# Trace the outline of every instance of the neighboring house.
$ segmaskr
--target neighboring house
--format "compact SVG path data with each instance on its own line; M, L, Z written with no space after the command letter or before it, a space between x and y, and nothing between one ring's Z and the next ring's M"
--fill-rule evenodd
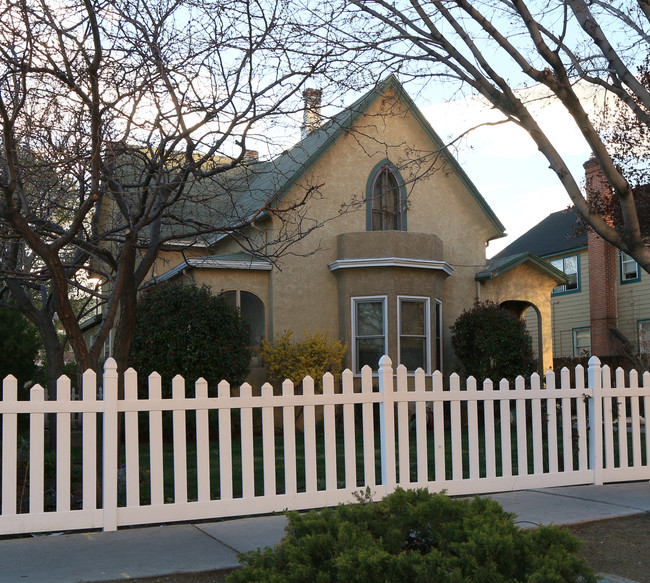
M650 278L630 256L618 250L581 224L577 210L571 208L550 215L499 253L493 260L521 252L532 252L567 274L567 282L554 288L551 297L554 358L580 356L593 354L600 357L618 355L628 352L650 353ZM592 188L607 188L606 183L600 179L597 163L591 159L585 165L588 185ZM526 319L531 332L536 333L536 321Z
M478 298L505 304L519 315L532 306L539 318L539 329L545 331L542 350L545 364L550 366L550 290L565 279L561 273L530 253L487 267L485 254L488 241L504 236L504 227L397 80L391 76L342 112L320 126L320 92L308 89L303 140L272 161L255 161L223 178L224 189L232 192L241 216L251 215L270 202L242 236L269 242L281 240L282 230L288 228L270 208L289 208L311 191L304 214L328 220L273 262L252 256L240 248L241 236L217 236L194 242L180 242L175 249L170 246L159 256L151 276L156 281L189 279L210 286L215 294L225 294L236 305L251 328L251 345L291 328L298 339L304 331L324 330L348 343L345 365L357 373L366 363L376 369L380 356L386 354L412 371L421 366L427 373L444 367L448 373L457 369L448 330L458 316ZM263 378L263 370L255 369L250 378L255 383Z

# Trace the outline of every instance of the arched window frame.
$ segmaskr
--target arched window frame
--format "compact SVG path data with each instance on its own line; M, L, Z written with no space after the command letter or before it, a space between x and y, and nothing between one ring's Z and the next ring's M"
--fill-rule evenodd
M373 210L376 210L376 198L374 195L375 184L384 171L389 171L394 177L399 189L398 202L399 200L399 215L398 224L399 228L394 230L407 231L406 192L403 178L397 167L388 159L384 159L374 167L369 176L366 189L366 227L367 231L378 230L373 223Z

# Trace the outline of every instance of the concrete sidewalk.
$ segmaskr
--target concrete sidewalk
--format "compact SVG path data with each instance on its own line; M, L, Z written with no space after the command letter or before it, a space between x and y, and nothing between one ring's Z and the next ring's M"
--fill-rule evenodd
M285 519L282 515L195 524L176 524L153 527L124 529L116 532L95 532L38 536L26 538L0 540L0 582L5 583L29 582L40 583L65 583L96 582L233 568L238 566L237 553L275 544L280 541L284 533ZM506 510L517 515L516 521L522 528L543 524L569 524L650 512L650 482L636 482L601 486L576 486L503 493L492 495ZM611 583L624 579L611 578Z

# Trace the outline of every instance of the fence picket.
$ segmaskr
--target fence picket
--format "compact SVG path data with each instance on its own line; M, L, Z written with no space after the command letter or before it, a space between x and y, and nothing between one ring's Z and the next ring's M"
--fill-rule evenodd
M152 506L163 505L164 501L163 442L163 434L162 409L159 408L150 410L149 417L149 436L150 466L149 470L151 501ZM150 374L148 378L149 396L152 401L162 401L162 395L161 378L159 374L154 372Z
M455 373L450 376L450 391L455 398L451 401L451 439L452 461L452 480L460 480L463 478L462 455L462 436L461 431L462 427L460 397L455 393L460 393L460 377Z
M305 467L306 491L309 493L314 493L318 490L317 469L316 427L315 426L315 405L306 405L303 407L304 435ZM303 395L309 397L314 395L314 380L308 375L303 381Z
M409 402L400 399L399 393L407 393L407 368L403 365L399 365L396 370L396 386L398 395L396 395L397 403L397 423L398 445L397 451L399 476L398 483L404 488L408 488L409 482L411 482L410 475L409 429Z
M643 422L643 426L645 430L645 460L646 466L650 468L650 436L648 433L648 414L650 411L650 372L643 372L643 390L644 394L643 401L643 412L645 416Z
M264 406L262 409L262 434L263 440L262 445L264 491L265 495L270 496L276 494L276 466L275 443L274 410L272 406ZM273 386L266 382L262 387L261 393L264 398L271 399L273 396Z
M208 501L211 497L210 486L210 451L209 428L209 414L207 408L196 409L196 452L197 474L197 497L198 501ZM195 384L195 392L197 400L207 399L208 395L208 382L203 378L199 378Z
M512 413L511 415L510 387L507 380L503 379L499 382L500 402L500 416L501 438L502 466L502 477L509 478L513 476L512 467L512 456L511 429Z
M628 458L628 444L627 421L627 398L623 396L617 398L617 402L618 406L617 410L618 420L617 426L619 450L619 467L624 468L629 467ZM622 368L618 367L615 374L616 380L616 389L621 390L625 388L625 374Z
M589 468L588 459L588 445L587 422L586 420L587 416L588 402L590 398L589 394L585 391L585 384L584 367L581 365L577 365L575 370L576 384L575 392L577 393L576 403L577 411L578 449L578 470L586 470ZM594 378L600 379L600 375L594 375ZM595 446L592 451L600 451Z
M219 456L220 478L220 499L223 501L229 501L233 499L233 469L231 409L227 406L231 400L230 387L229 383L225 381L221 381L218 385L218 402L224 406L219 407L218 412L219 434Z
M285 493L293 495L297 493L297 475L296 452L295 410L294 406L287 405L283 407L283 415L284 465ZM282 383L282 395L285 397L292 397L295 393L292 381L287 380Z
M366 485L373 486L377 485L376 478L376 461L375 450L374 427L374 419L373 402L367 398L373 395L373 380L371 368L367 365L362 368L361 375L362 394L366 397L362 405L363 444L364 476Z
M480 477L479 456L478 418L477 407L477 399L470 399L467 404L468 414L467 429L468 437L469 459L469 479L477 479ZM472 395L478 398L477 391L477 380L473 377L469 377L467 381L467 385L468 396Z
M428 464L427 429L428 422L427 415L427 401L422 399L418 399L415 404L415 424L416 452L417 472L416 479L418 483L425 483L428 479ZM425 373L422 368L418 368L415 373L415 392L425 398Z
M532 398L531 410L532 416L532 432L533 454L533 474L543 474L543 452L544 440L542 430L541 403L541 398ZM531 376L531 391L541 391L541 386L539 374L535 373ZM525 382L522 376L522 382Z
M240 396L242 403L240 411L241 419L241 454L242 476L242 497L246 499L252 499L255 495L255 482L253 429L253 417L252 388L250 384L245 383L240 386Z
M219 383L217 398L209 398L206 380L196 380L194 396L186 396L184 378L172 379L172 399L163 399L160 375L149 375L149 398L137 398L137 373L131 369L124 373L124 396L117 399L118 376L115 360L106 361L102 386L103 402L97 400L97 377L91 370L83 374L82 401L71 401L70 379L59 378L56 400L45 401L43 387L32 387L29 401L17 401L16 379L4 379L0 412L2 432L2 508L0 534L57 528L115 528L124 525L258 513L282 508L305 509L347 501L359 478L378 497L393 491L397 484L444 488L451 494L470 494L529 487L650 478L650 439L642 450L645 425L640 416L650 403L650 374L645 372L641 388L637 373L616 371L616 387L612 387L610 369L592 357L586 387L584 367L575 367L576 380L572 387L568 369L562 369L558 389L554 373L548 372L544 389L537 374L530 376L530 391L520 376L512 387L503 379L497 388L487 379L480 388L471 376L461 391L459 376L450 376L450 391L443 390L442 374L432 374L432 391L427 390L425 373L420 368L411 377L403 365L393 370L390 358L383 357L376 378L369 366L362 369L360 392L355 392L356 377L348 370L341 375L342 391L336 391L332 374L323 376L323 394L315 394L313 378L304 379L302 394L296 394L291 380L283 383L281 395L274 395L271 385L264 385L260 396L253 396L251 385L243 384L234 397L227 382ZM21 414L30 415L29 511L24 518L17 511L17 422ZM72 414L81 416L83 436L83 512L70 509ZM45 414L57 415L56 511L45 512ZM140 486L139 416L149 415L149 467L151 504L142 504ZM163 414L171 416L173 467L164 467ZM196 503L190 501L187 454L196 441ZM304 459L297 460L296 411L303 414ZM211 455L219 465L219 499L212 499L210 472ZM239 446L232 437L241 441L241 499L239 478L233 483L233 459ZM282 414L284 451L276 453L276 427ZM174 497L166 502L164 479L173 469ZM210 444L210 420L218 420L218 443ZM97 484L97 445L102 448L102 484ZM124 447L125 487L118 466L118 448ZM102 510L96 510L96 486L103 491ZM195 435L188 434L186 420L196 418ZM103 426L102 442L97 442L96 429L100 418ZM284 493L277 483L281 465L284 469ZM256 411L261 411L261 434L253 421ZM118 421L123 414L125 438L118 434ZM363 444L363 460L357 458L357 439ZM323 410L322 436L315 416ZM239 414L233 437L233 409ZM316 461L324 454L324 475ZM381 463L381 481L377 480L377 463ZM357 461L363 461L363 474L357 470ZM345 487L338 481L345 474Z
M554 474L558 473L558 438L557 415L557 403L556 398L548 397L546 401L547 433L547 443L548 469L549 473ZM555 394L556 385L555 373L550 369L545 376L546 381L545 390L550 394Z
M133 408L133 404L137 399L137 374L134 369L130 368L124 373L125 411L125 444L124 442L125 454L126 490L126 505L130 507L140 506L140 481L139 446L138 413L134 410L128 410Z
M437 397L441 395L443 388L443 380L441 371L434 371L432 379L433 396L434 402L433 406L434 442L434 456L435 478L436 482L444 482L446 479L446 455L444 405L442 400Z
M561 371L561 384L562 394L568 395L561 399L561 408L563 451L563 467L565 472L570 472L576 469L573 456L574 433L572 417L572 406L570 372L566 366Z
M347 369L342 374L341 380L342 388L342 393L344 397L343 412L343 433L344 441L343 446L345 453L345 488L351 490L357 488L357 466L355 420L355 404L349 400L354 391L354 376L351 370Z
M15 515L17 511L17 498L16 494L17 476L18 434L17 413L4 413L2 417L2 473L0 477L2 481L2 515L6 516ZM17 378L11 375L5 378L3 382L2 404L17 404Z
M394 393L392 360L384 354L379 361L379 390L383 398L380 404L380 438L381 448L382 482L386 495L394 491L396 484L396 475L397 471L396 464L395 437L395 400Z
M186 438L187 434L185 409L173 409L172 415L173 439L174 446L173 450L174 470L174 499L175 503L186 503L188 498L187 483L187 455ZM185 385L185 380L181 375L176 375L172 380L172 406L175 404L183 404L186 398Z
M325 466L325 489L332 492L338 488L337 475L336 427L335 422L335 406L332 404L327 404L323 406L323 418ZM334 395L334 379L332 374L328 372L322 377L323 389L324 396L330 396Z
M95 510L97 503L97 411L84 411L82 416L82 510ZM95 405L97 400L97 382L96 373L89 369L82 375L82 399L84 403Z
M71 467L70 452L70 445L71 415L70 411L71 395L71 386L70 379L66 376L61 376L57 382L57 401L63 404L69 410L56 413L57 422L56 425L57 434L56 451L56 508L57 512L66 512L70 510L70 498L71 492L70 471Z
M640 398L638 394L634 394L631 398L631 411L630 416L631 422L632 438L633 466L637 467L642 465L641 445L640 408ZM635 370L631 370L629 376L629 384L630 388L633 393L638 393L639 389L638 378L638 374Z
M495 431L494 400L491 398L494 392L492 380L486 379L483 384L483 390L486 396L484 403L484 422L486 470L486 478L496 478L497 474L496 469L496 450Z
M117 362L112 358L108 358L105 363L104 368L103 393L104 405L103 434L103 500L104 530L109 531L117 530L118 477L118 410L117 406L118 396L118 383Z
M30 498L29 508L31 513L40 513L44 511L44 467L45 415L42 413L31 413L30 418L29 492ZM45 390L39 385L35 385L30 390L30 400L34 403L40 403L45 401Z

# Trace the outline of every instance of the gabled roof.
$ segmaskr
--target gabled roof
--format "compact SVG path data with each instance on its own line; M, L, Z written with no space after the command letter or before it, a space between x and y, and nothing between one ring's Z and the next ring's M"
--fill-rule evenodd
M585 229L577 229L578 211L573 207L566 210L553 213L547 217L494 256L493 260L504 258L522 253L529 252L541 257L546 257L577 249L587 247L587 234Z
M223 189L229 194L225 198L232 210L228 211L222 205L214 206L215 216L223 217L221 226L227 228L230 224L235 225L251 217L267 204L276 204L289 190L327 151L374 103L390 89L394 90L430 138L435 148L440 150L445 159L490 221L498 233L494 238L505 236L505 228L453 156L400 84L395 76L391 75L381 82L351 105L336 115L293 147L272 160L248 165L244 171L240 170L225 174L227 179L223 184ZM207 241L210 245L223 235L218 235Z
M559 283L567 282L567 276L561 271L554 267L549 263L531 252L523 252L517 254L500 257L496 257L489 261L485 269L475 275L475 279L479 281L484 281L493 279L514 268L523 263L529 262L535 267L545 272L552 277L556 279Z

